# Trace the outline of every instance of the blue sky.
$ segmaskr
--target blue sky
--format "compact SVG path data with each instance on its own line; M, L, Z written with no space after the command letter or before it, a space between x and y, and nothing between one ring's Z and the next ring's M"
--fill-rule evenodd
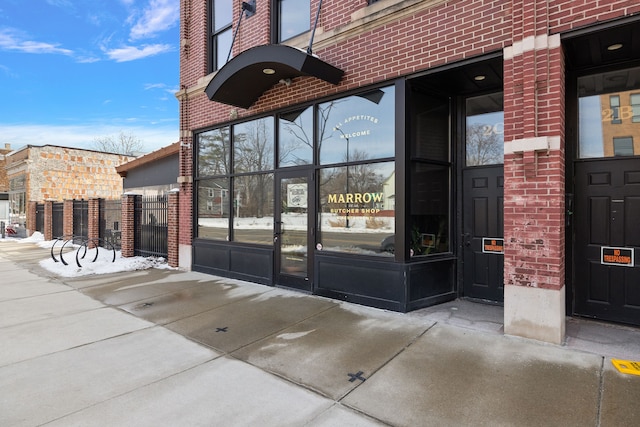
M28 144L35 145L49 144L92 149L96 138L117 137L122 131L141 140L146 151L151 151L178 141L178 102L174 95L179 86L179 0L0 0L0 149L8 142L15 149Z

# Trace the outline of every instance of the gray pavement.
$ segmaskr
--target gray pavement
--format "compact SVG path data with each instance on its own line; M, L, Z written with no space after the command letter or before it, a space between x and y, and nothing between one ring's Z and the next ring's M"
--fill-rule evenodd
M404 315L200 273L158 269L76 278L58 278L38 265L49 252L32 244L0 241L0 426L197 426L467 426L640 426L640 376L620 374L611 364L611 358L640 360L640 329L568 318L566 345L558 346L502 335L502 308L459 300Z

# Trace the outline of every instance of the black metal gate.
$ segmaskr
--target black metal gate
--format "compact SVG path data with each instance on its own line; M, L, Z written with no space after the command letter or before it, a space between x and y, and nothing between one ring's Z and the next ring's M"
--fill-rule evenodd
M63 237L64 231L64 217L63 219L64 211L64 204L61 202L52 203L52 234L54 238Z
M108 242L112 244L117 251L121 248L121 235L122 207L121 200L107 200L101 199L99 206L99 235L103 242Z
M88 235L88 200L73 200L73 235L87 237Z
M134 254L137 256L148 256L167 257L168 253L168 224L167 222L168 200L165 194L160 196L139 197L136 199L135 214L135 235Z
M44 204L40 203L36 204L36 231L43 233L44 231Z

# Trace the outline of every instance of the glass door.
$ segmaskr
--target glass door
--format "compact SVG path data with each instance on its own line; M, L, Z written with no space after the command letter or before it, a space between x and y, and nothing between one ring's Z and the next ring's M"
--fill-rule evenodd
M276 284L282 286L308 291L312 291L312 264L310 258L312 252L309 248L311 216L312 194L312 186L310 182L310 171L288 171L278 173L276 181L276 201L278 205L275 212L274 233Z

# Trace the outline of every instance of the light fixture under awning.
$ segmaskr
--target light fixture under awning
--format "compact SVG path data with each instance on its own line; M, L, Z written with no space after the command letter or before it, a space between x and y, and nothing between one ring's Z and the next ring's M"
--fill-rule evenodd
M208 85L205 91L210 100L247 109L266 91L283 79L290 79L301 76L311 76L336 85L341 81L344 71L318 58L299 49L284 45L265 45L255 47L245 51L225 64L216 74Z

